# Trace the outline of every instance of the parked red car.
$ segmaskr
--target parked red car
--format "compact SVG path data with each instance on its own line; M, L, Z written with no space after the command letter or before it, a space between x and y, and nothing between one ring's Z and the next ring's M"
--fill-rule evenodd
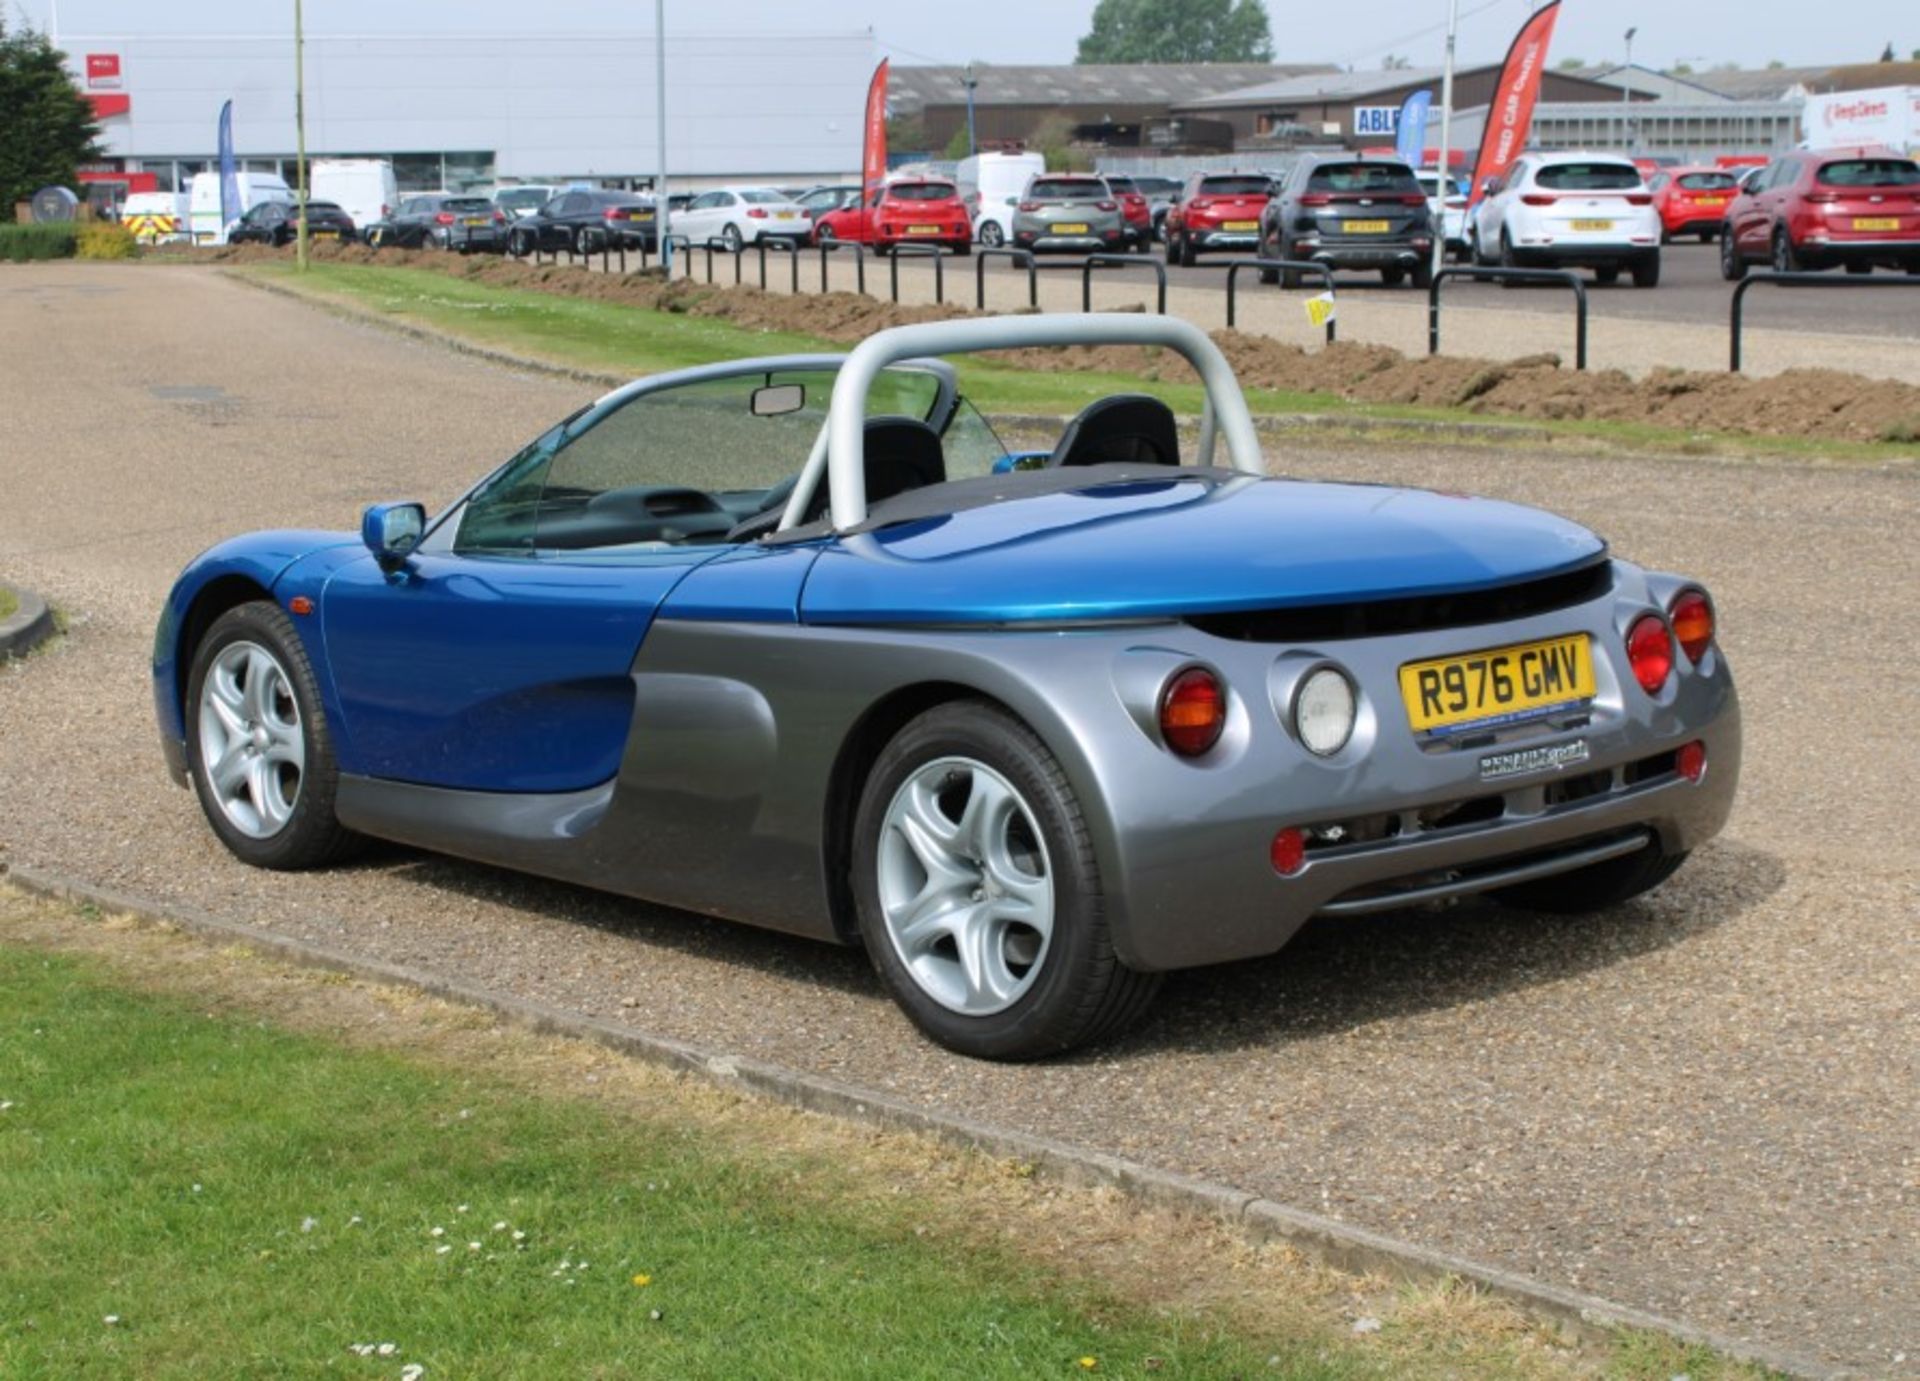
M926 243L938 245L960 255L971 254L972 226L956 184L946 181L916 179L891 182L864 208L856 205L822 215L813 226L817 240L841 240L871 245L882 254L901 243Z
M1261 215L1273 192L1272 180L1262 174L1215 174L1193 175L1165 217L1166 262L1191 267L1201 252L1236 250L1250 253L1258 248Z
M1671 240L1687 235L1696 235L1703 244L1717 240L1726 210L1739 190L1736 170L1708 167L1678 167L1657 172L1649 184L1661 219L1664 239Z
M1148 198L1140 193L1131 177L1120 175L1107 175L1105 180L1119 204L1125 221L1128 247L1135 252L1147 252L1155 236L1154 216Z
M1722 276L1731 282L1744 276L1752 262L1768 263L1779 272L1826 269L1841 264L1851 273L1870 273L1875 266L1897 267L1920 276L1920 163L1884 148L1798 150L1777 157L1729 206L1720 236Z

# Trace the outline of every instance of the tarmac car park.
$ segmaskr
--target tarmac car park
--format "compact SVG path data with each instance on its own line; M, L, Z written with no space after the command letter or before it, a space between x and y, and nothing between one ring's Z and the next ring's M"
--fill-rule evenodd
M354 533L267 531L217 545L190 563L163 604L151 681L165 759L231 853L261 868L314 868L370 835L865 948L899 1005L933 1039L978 1058L1043 1057L1115 1033L1142 1013L1165 971L1275 952L1313 915L1356 917L1479 892L1548 911L1594 911L1656 887L1727 820L1740 767L1739 708L1707 591L1686 577L1640 569L1582 526L1518 505L1421 490L1271 478L1231 366L1197 326L1158 316L1077 314L941 321L880 332L847 354L736 360L636 381L555 424L431 521L418 503L374 504ZM1009 455L940 355L1099 344L1159 347L1184 356L1203 380L1208 419L1186 454L1166 404L1128 393L1092 402L1029 464Z

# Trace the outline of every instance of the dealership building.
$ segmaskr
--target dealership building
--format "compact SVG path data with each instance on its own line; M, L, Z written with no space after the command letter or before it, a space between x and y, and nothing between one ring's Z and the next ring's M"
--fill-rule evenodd
M488 188L497 182L591 180L614 185L650 184L659 170L655 36L650 5L609 6L588 0L543 0L542 5L381 5L362 0L307 3L304 59L307 156L390 158L402 190ZM235 152L245 167L295 177L295 89L291 6L210 0L170 7L119 0L1 0L52 37L99 115L106 160L87 175L135 190L172 190L216 164L218 112L232 99ZM865 89L879 55L870 32L795 32L804 19L738 19L721 0L699 7L671 6L667 39L667 171L674 180L795 182L840 175L859 165Z

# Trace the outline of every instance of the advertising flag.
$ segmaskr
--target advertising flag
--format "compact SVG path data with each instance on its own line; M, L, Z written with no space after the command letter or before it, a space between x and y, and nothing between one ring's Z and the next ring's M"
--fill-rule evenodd
M1409 94L1398 115L1396 141L1396 154L1399 159L1416 168L1420 167L1424 152L1429 113L1433 99L1432 91L1422 89Z
M1528 19L1511 46L1490 103L1469 192L1470 199L1477 200L1488 180L1501 176L1525 147L1545 68L1548 51L1561 0L1552 0Z
M222 107L218 125L218 150L220 185L220 221L224 238L224 229L244 213L247 208L242 207L233 144L232 121L232 102L230 98Z
M887 155L885 123L889 60L883 59L876 69L870 83L864 120L863 173L864 201L870 202L873 195L884 185L887 167Z

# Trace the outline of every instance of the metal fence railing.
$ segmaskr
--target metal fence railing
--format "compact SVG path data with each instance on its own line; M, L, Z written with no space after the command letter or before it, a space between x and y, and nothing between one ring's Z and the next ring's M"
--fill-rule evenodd
M1789 288L1853 288L1920 287L1920 276L1907 275L1893 276L1845 274L1841 275L1807 272L1757 272L1744 277L1732 291L1730 306L1730 372L1741 373L1743 361L1744 300L1747 292L1756 285L1768 284Z
M1325 295L1331 298L1335 296L1335 281L1331 267L1323 263L1261 258L1232 260L1227 266L1226 289L1226 327L1234 330L1237 318L1236 305L1238 275L1244 270L1255 269L1280 275L1290 272L1315 275L1323 281ZM1325 342L1331 345L1336 340L1337 322L1335 314L1329 311L1324 324Z
M1588 363L1588 299L1584 281L1574 272L1568 270L1457 266L1444 268L1434 275L1428 294L1428 334L1429 356L1440 353L1441 321L1441 289L1446 281L1460 278L1496 282L1556 284L1570 288L1576 297L1576 370L1585 371Z
M899 301L899 264L903 257L931 258L935 269L935 298L937 304L944 304L944 260L947 253L935 244L895 244L888 253L890 264L890 287L891 299L896 305Z
M848 251L853 253L856 267L857 289L861 295L866 295L865 248L860 243L831 239L820 239L817 245L820 257L820 290L823 294L829 291L829 258L832 253Z
M986 282L985 273L989 259L1006 258L1017 267L1024 267L1028 281L1028 304L1030 308L1038 309L1038 276L1035 258L1031 251L1013 248L983 246L976 249L976 309L984 311L986 307Z
M1082 312L1091 312L1092 274L1094 269L1102 265L1126 268L1145 265L1154 271L1157 285L1156 312L1165 316L1167 308L1167 278L1166 265L1157 258L1134 255L1097 253L1086 255L1081 267L1082 292Z

